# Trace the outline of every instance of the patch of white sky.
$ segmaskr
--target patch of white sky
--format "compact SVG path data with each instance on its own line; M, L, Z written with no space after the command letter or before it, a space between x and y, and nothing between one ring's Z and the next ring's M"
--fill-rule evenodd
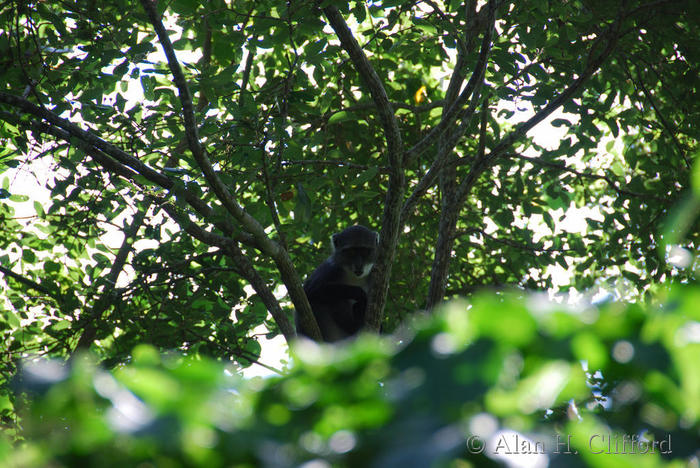
M64 177L67 170L58 167L51 153L40 156L32 157L17 169L6 171L3 177L9 180L9 191L14 195L24 195L28 199L24 202L10 202L15 210L15 218L21 221L38 236L46 236L30 226L37 215L34 205L36 201L46 208L51 201L50 187L55 179ZM557 220L554 234L569 232L584 234L588 228L585 218L603 219L598 207L581 207L570 206L549 212ZM578 116L556 111L529 133L536 143L547 150L555 149L566 134L566 126L556 127L550 124L555 119L564 118L575 124ZM117 226L129 223L134 213L128 207L109 223L103 216L105 231L101 241L116 253L124 238L123 232ZM261 362L278 364L287 358L287 345L281 336L271 340L264 340ZM136 79L126 80L125 88L121 93L126 100L125 109L146 103L140 81ZM533 116L535 112L528 102L516 103L501 102L498 108L515 112L507 123L514 125ZM535 241L551 232L538 213L528 218L521 217L514 222L520 227L529 227L535 231ZM558 265L547 270L544 274L552 276L555 286L567 285L573 272L573 264L568 270ZM183 63L195 63L201 56L201 51L177 51L178 59ZM165 63L165 56L159 47L146 58L148 63ZM253 366L244 372L246 376L269 375L269 371L260 366ZM435 78L446 86L449 67L433 70ZM126 268L119 278L117 286L125 286L133 275L133 270ZM134 243L134 250L156 247L155 241L139 240ZM578 169L583 169L580 157L573 155L565 162ZM180 34L171 18L166 24L171 32L171 39L176 40ZM485 219L485 229L486 233L496 233L498 227L489 219ZM21 257L21 251L15 250L7 252L0 251L0 255L8 254L13 261ZM64 113L63 117L71 119L74 123L83 124L78 113L72 114ZM110 105L115 99L116 93L104 96L101 104ZM175 223L165 223L164 232L175 232L178 228ZM527 148L522 154L535 158L541 156L532 148ZM282 300L286 295L286 289L282 286L276 289L275 295ZM605 146L609 140L602 139L599 158L606 158ZM40 155L46 148L37 144L33 151L34 155ZM352 17L347 20L352 30L357 31L357 25ZM137 64L145 74L151 65ZM253 331L260 336L266 331L263 327ZM618 150L622 144L615 140L613 146ZM326 26L325 31L333 38L330 26ZM306 69L309 79L313 79L311 69ZM111 66L103 70L109 74ZM245 290L252 295L252 287ZM362 91L357 88L358 98Z

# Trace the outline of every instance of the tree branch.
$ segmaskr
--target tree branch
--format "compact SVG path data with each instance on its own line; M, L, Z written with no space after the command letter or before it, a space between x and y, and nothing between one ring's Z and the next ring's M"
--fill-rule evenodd
M510 246L511 247L527 251L535 255L539 253L578 253L576 250L572 249L541 248L536 245L518 242L510 239L502 239L489 234L480 228L470 228L456 231L454 239L474 234L478 234L491 240L494 242Z
M637 74L636 80L633 76L627 65L623 66L630 81L640 88L657 116L662 126L669 135L680 156L683 160L687 168L691 170L691 164L677 137L676 133L667 120L657 105L653 97L653 96L645 85L643 79Z
M54 136L79 147L110 171L117 173L139 185L143 185L136 179L138 175L167 190L177 197L184 199L203 219L217 219L213 209L197 195L166 175L159 172L113 145L46 109L35 105L25 99L9 94L0 92L0 103L6 103L40 119L46 120L48 124L40 122L32 122L31 128ZM236 234L236 230L228 220L212 222L214 225L227 235L232 235L237 239L262 251L255 239L246 235ZM11 120L21 123L18 118L12 116ZM3 112L3 118L8 119L8 114Z
M509 134L503 138L492 150L489 155L489 159L493 159L508 148L517 140L542 121L566 102L573 98L583 87L584 83L597 71L614 50L620 37L619 31L624 16L621 12L616 19L598 39L591 47L586 63L586 66L579 76L555 98L548 103L545 107L541 109L532 117L519 125ZM595 46L607 40L606 48L598 55L594 57Z
M401 223L404 224L410 215L416 203L436 181L447 162L457 142L464 134L478 103L479 90L483 84L488 56L491 46L491 38L495 16L495 1L493 0L489 4L489 13L488 17L490 27L485 31L481 46L479 58L471 77L464 90L456 100L457 104L464 98L466 93L470 94L471 100L468 108L463 110L456 104L444 112L440 123L420 142L413 147L407 154L410 155L411 151L417 151L421 148L426 149L438 137L437 130L441 127L440 135L448 129L447 122L453 125L457 118L463 119L461 125L447 137L447 142L441 146L439 151L429 169L418 182L410 195L403 204L401 211ZM458 56L458 61L449 85L447 94L446 105L454 99L462 79L455 79L455 75L459 74L460 61ZM426 141L432 134L434 135L431 141ZM420 153L416 152L414 156Z
M431 272L431 277L425 309L430 310L442 301L445 295L446 285L454 243L454 234L457 226L457 222L463 203L458 197L455 166L443 168L441 176L441 187L443 197L440 215L440 223ZM483 149L485 145L487 119L489 108L488 101L486 98L482 105L480 124L480 139L477 160L483 159Z
M472 167L470 171L460 184L458 191L458 200L463 203L479 175L516 141L570 99L582 89L584 84L600 67L610 55L614 49L620 37L619 32L624 15L622 11L615 20L590 48L586 67L579 77L574 80L562 93L541 109L532 117L519 125L499 142L485 158L480 158ZM605 48L599 55L593 56L597 45L607 40Z
M309 323L309 331L313 339L321 339L321 333L313 317L308 300L304 292L298 275L286 251L282 247L267 236L262 225L240 206L221 179L217 175L199 140L194 114L191 96L183 73L166 30L156 11L155 3L150 0L140 0L155 30L167 59L182 106L185 131L189 147L207 182L226 209L238 220L246 231L252 234L262 252L267 254L275 261L292 300L302 320Z
M445 131L451 128L458 119L465 119L467 110L463 108L481 84L484 76L488 60L488 56L491 48L491 41L495 16L497 0L490 0L486 8L488 12L487 17L488 25L484 33L479 56L473 72L467 84L455 101L443 115L439 124L433 128L430 132L411 148L407 151L405 157L408 162L419 155L440 139ZM450 105L450 101L446 99L446 105ZM457 73L460 71L456 69L453 73Z
M84 130L75 124L42 107L38 106L23 98L6 93L0 91L0 103L4 103L19 109L26 113L44 120L53 125L66 131L71 138L75 137L100 150L125 166L129 167L152 182L164 188L169 189L173 188L173 181L165 175L159 172L132 156L88 131Z
M324 13L340 41L342 46L349 55L355 67L368 89L377 109L385 133L391 166L401 167L399 158L402 148L402 141L399 128L391 104L381 81L359 44L353 35L344 19L336 7L331 5L322 9ZM397 159L392 162L392 158Z
M385 90L381 81L337 8L331 5L322 9L324 13L369 91L376 106L386 139L389 165L389 177L385 199L379 248L380 254L374 267L366 321L367 328L377 332L380 328L389 285L389 279L400 232L400 208L405 185L403 144L397 121Z
M380 167L361 164L353 163L347 161L339 160L289 160L280 162L282 166L304 165L319 166L341 167L360 170L368 170L371 168L377 168L378 172L383 173L389 173L389 167Z
M167 176L158 172L120 149L72 123L59 117L51 111L37 106L24 99L8 94L0 92L0 101L12 105L27 113L48 121L51 125L40 122L33 123L32 128L64 140L79 147L110 171L118 174L140 185L137 179L139 175L180 197L186 200L204 221L219 218L211 207L181 184L177 184ZM257 244L257 239L238 234L231 224L226 221L216 221L212 223L225 234L263 251ZM300 293L309 305L297 275L296 277ZM280 249L290 266L291 262L284 250ZM286 278L290 275L296 275L292 267L292 274L286 269ZM283 279L289 290L291 290L283 272ZM294 299L294 295L290 292L296 308L298 303ZM309 315L313 318L309 307ZM308 329L314 330L310 324Z
M155 30L165 54L182 107L185 134L189 147L207 182L223 205L258 241L264 252L274 257L280 249L279 245L274 242L265 234L264 229L257 220L248 214L237 202L226 186L216 173L200 142L194 114L194 108L190 92L183 72L178 61L173 47L166 30L157 13L155 3L151 0L141 0L142 5L149 19Z
M618 182L607 176L603 175L594 174L577 170L569 167L562 163L543 161L538 158L525 156L517 153L505 153L501 155L502 160L511 158L526 161L535 165L547 167L564 172L568 172L579 177L595 180L601 180L606 182L616 192L621 195L625 195L629 197L638 198L651 198L663 202L669 201L667 198L659 197L650 193L641 193L632 191L622 188Z
M58 295L56 291L52 291L38 283L10 270L10 269L0 266L0 273L5 275L30 288L47 295L51 297L56 300L59 300L60 296Z
M416 106L399 102L389 102L393 109L404 109L409 110L414 113L419 113L426 112L444 105L448 100L435 100L419 106ZM324 120L328 120L332 116L341 112L352 112L369 110L373 110L377 109L375 102L360 102L360 103L350 106L327 112L327 114L323 116Z
M86 324L76 346L75 350L86 349L94 342L97 332L97 322L102 320L104 313L110 305L110 301L113 297L117 280L125 265L128 255L132 250L133 242L137 235L138 231L143 224L147 213L150 208L151 202L144 209L137 212L133 218L129 227L124 233L124 239L118 251L106 280L105 286L99 297L95 302L91 310L80 321Z
M263 278L258 274L249 258L241 251L237 243L230 238L211 233L196 224L183 219L184 215L178 212L175 207L167 203L163 203L159 206L190 235L207 245L212 245L221 248L223 252L233 260L239 275L250 283L274 319L288 343L292 341L296 335L294 328L286 315L282 310L279 303Z

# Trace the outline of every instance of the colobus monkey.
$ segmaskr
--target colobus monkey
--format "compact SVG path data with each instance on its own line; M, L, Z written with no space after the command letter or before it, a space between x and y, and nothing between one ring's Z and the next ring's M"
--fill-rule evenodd
M356 334L364 324L367 303L368 277L376 258L379 239L378 233L360 225L354 225L331 237L332 255L321 264L309 277L304 284L304 289L321 332L324 342L335 342ZM297 332L305 336L309 336L300 326L297 319Z

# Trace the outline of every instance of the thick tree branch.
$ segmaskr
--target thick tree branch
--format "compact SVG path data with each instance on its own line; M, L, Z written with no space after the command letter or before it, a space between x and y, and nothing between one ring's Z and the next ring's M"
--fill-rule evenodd
M423 187L416 187L423 191L432 184L431 178L439 173L439 184L442 197L438 232L431 272L431 279L425 307L430 310L444 298L445 286L451 260L454 241L454 233L461 208L457 196L457 179L456 166L452 163L457 159L453 149L466 132L480 99L480 91L484 81L486 66L491 46L491 38L495 28L496 0L491 0L485 8L487 21L484 27L481 47L478 61L465 90L471 89L468 108L459 112L460 124L454 128L446 129L438 143L438 153L436 157L437 167L435 172L426 174L419 183ZM486 125L484 117L488 110L488 100L482 103L482 132ZM466 102L463 95L456 99L462 107ZM443 119L450 119L451 109L443 113ZM406 216L410 211L411 207L404 204Z
M46 120L49 124L38 122L32 124L32 128L64 140L79 147L109 171L120 175L138 184L138 175L142 176L159 186L186 200L203 220L208 220L220 218L210 206L197 196L169 177L153 169L120 149L72 123L59 117L49 110L37 106L24 99L8 94L0 92L0 101L10 105L38 118ZM225 234L254 247L262 251L259 247L256 239L237 233L235 228L227 221L218 221L213 224ZM307 300L297 275L296 276L301 295ZM296 275L296 272L290 273L287 268L287 275ZM309 315L313 318L309 305ZM314 329L309 324L309 330ZM284 253L286 257L286 251L280 249Z
M454 147L460 138L464 135L478 103L479 91L483 84L488 57L492 42L491 37L495 20L495 10L492 10L496 2L492 0L488 5L489 13L488 17L489 27L484 33L479 58L471 77L464 90L459 97L455 98L462 81L460 73L460 60L459 55L448 89L445 102L445 109L441 121L435 129L409 151L417 151L421 148L425 149L435 141L425 141L433 133L433 139L439 136L436 132L438 127L442 128L440 135L448 130L447 121L453 126L457 118L462 118L462 123L447 136L447 142L443 139L438 152L429 169L418 182L410 195L403 204L401 211L401 225L405 223L410 215L416 203L421 199L428 189L434 185L438 177L448 161ZM469 106L465 109L458 108L458 104L465 97L470 100ZM456 100L456 104L446 108L452 100ZM419 155L418 151L414 155Z
M401 167L399 158L402 150L402 141L400 131L391 105L381 80L367 58L359 44L353 35L343 17L335 6L329 6L322 9L325 15L340 41L342 46L349 55L355 67L368 89L377 109L384 130L391 165ZM392 161L393 157L397 161Z
M188 145L208 184L226 209L257 239L262 251L274 257L279 254L280 246L274 242L266 235L262 226L240 206L226 186L216 173L199 139L192 98L184 75L167 32L156 10L156 4L151 0L141 0L142 5L148 16L150 21L154 28L161 44L176 86L182 109L185 133Z
M331 5L322 9L324 13L369 91L376 106L386 139L389 165L389 177L385 199L379 249L380 255L374 267L366 323L368 329L375 331L380 329L389 283L391 271L400 232L400 208L405 185L403 144L397 121L385 90L380 79L337 8Z
M246 231L252 234L262 252L267 254L275 261L292 300L302 320L310 325L308 329L313 338L321 339L321 335L312 314L308 300L304 292L298 275L285 249L268 237L264 230L263 226L240 206L226 186L216 173L199 140L198 132L191 97L187 83L166 30L160 18L157 13L155 3L150 0L141 0L142 5L146 12L155 30L165 54L181 101L185 132L190 150L203 173L207 182L226 209L235 219L239 221Z
M26 113L47 121L50 124L66 131L71 137L75 137L110 156L123 165L129 167L150 181L164 188L169 189L173 188L173 181L167 176L159 172L132 156L88 131L44 108L36 105L25 99L8 93L0 92L0 103L5 103ZM186 198L188 202L191 200Z
M452 151L459 137L463 136L463 132L455 132L450 141L441 146L436 157L428 170L413 188L413 190L403 203L401 211L401 224L404 225L410 216L412 211L417 203L434 184L441 172L448 166L452 164L447 162ZM463 122L468 125L470 121L477 104L477 100L478 96L473 96L475 97L470 104L469 108L466 113L469 118ZM466 129L466 125L463 125L464 129Z
M579 92L587 79L595 73L612 52L620 36L620 27L623 17L622 12L593 45L590 50L586 66L581 75L559 95L530 119L519 126L496 145L488 155L484 154L484 147L486 107L483 109L480 138L481 138L479 154L474 159L469 173L462 179L457 190L454 209L460 210L477 179L495 160L499 156L519 138ZM436 261L433 266L433 273L428 298L428 309L443 299L449 263L449 256L445 255L452 250L453 238L436 247ZM447 233L454 232L457 216L452 216L453 224L441 227L442 239L447 238L443 234L443 228ZM593 55L602 41L608 41L603 51L597 55ZM436 264L439 255L442 261Z
M33 122L31 128L54 136L79 147L110 171L121 175L141 186L137 179L138 175L167 190L177 197L184 199L204 220L219 218L211 207L197 195L163 173L159 172L115 146L46 109L35 105L25 99L9 94L0 92L0 103L5 103L35 117L45 120L49 123ZM245 235L235 234L237 230L227 221L218 221L213 223L218 228L227 235L231 235L247 244L261 250L254 238ZM7 118L5 112L2 118Z
M431 272L431 278L426 303L426 309L431 310L442 301L445 295L446 281L451 261L454 242L454 237L458 219L463 203L458 197L454 167L442 169L450 177L445 188L446 183L442 180L443 199L438 236L436 243L434 257ZM482 105L479 137L479 149L476 157L477 161L483 160L489 109L488 100L485 100Z

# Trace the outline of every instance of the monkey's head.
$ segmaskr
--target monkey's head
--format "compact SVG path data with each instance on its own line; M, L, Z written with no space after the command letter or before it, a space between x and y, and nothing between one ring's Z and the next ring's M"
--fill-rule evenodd
M379 241L379 237L378 233L360 225L356 225L347 228L341 232L333 235L331 241L333 252L332 257L335 262L357 277L362 278L366 277L370 272L374 264L377 254L377 248Z

